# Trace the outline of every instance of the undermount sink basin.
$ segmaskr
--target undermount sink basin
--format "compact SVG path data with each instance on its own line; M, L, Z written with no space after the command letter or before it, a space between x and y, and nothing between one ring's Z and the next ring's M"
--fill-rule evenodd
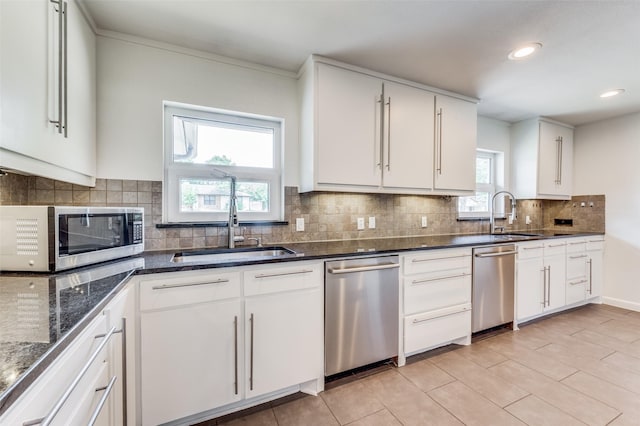
M264 259L270 259L295 256L295 252L284 247L256 247L252 248L202 250L189 252L175 253L171 260L172 262L179 263L195 262L204 263L215 263L233 261L246 261Z
M525 239L540 237L540 234L528 233L521 233L516 232L512 233L494 234L492 235L495 239L511 241L509 240L527 240Z

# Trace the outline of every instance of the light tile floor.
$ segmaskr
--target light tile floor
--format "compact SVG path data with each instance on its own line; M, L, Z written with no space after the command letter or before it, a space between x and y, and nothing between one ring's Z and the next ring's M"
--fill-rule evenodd
M470 347L452 346L413 357L401 368L382 368L355 380L341 380L327 384L327 390L318 397L296 395L235 415L204 423L200 425L319 425L489 425L493 426L508 425L640 425L640 313L605 305L589 305L523 326L519 331L509 331L476 340Z

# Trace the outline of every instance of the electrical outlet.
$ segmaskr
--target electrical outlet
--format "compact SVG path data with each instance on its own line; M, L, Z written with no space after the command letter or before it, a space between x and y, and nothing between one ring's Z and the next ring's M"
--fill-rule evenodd
M301 218L296 218L296 231L300 232L303 231L304 231L305 227L304 218L300 217Z
M426 228L428 226L427 217L428 216L422 216L421 219L421 226L422 228Z
M364 218L357 218L357 229L360 230L364 230L365 228L365 223Z
M375 229L376 225L375 217L369 217L368 220L368 228L371 229Z
M531 218L528 214L525 218L525 223L526 225L530 225L532 222Z

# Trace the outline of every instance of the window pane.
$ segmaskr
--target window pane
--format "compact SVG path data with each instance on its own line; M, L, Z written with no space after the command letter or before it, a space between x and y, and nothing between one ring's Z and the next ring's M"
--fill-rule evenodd
M476 183L488 184L492 184L491 175L491 159L486 157L476 157Z
M476 192L475 196L458 197L458 211L468 213L489 212L489 192Z
M180 212L208 212L217 213L229 211L230 195L230 184L229 180L218 180L185 178L180 179L180 199L181 201ZM239 212L269 212L269 184L266 182L245 182L239 181L236 186L237 208Z
M180 162L247 167L274 168L274 129L254 126L232 124L214 121L195 121L174 115L173 119L174 141L174 161Z

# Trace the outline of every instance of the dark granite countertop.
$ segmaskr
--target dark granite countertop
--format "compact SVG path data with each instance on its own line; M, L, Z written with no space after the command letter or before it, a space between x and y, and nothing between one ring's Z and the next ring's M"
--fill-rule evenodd
M563 237L574 237L594 235L604 235L601 233L542 230L534 230L496 235L482 234L460 235L447 235L408 237L401 237L372 239L279 244L265 247L284 247L295 252L295 254L274 258L260 258L245 260L222 261L213 263L205 261L174 262L170 261L175 253L197 254L207 250L174 250L147 252L140 255L145 261L145 268L136 272L136 275L144 274L227 267L260 264L322 259L329 257L347 257L394 253L435 249L459 247L469 247L494 244L507 243Z
M164 272L170 272L271 263L395 253L457 247L465 247L574 236L604 235L602 233L572 232L541 230L501 235L476 234L470 235L447 235L299 243L289 243L278 245L293 250L295 254L271 259L267 258L218 262L192 262L178 263L170 261L177 250L147 252L125 259L56 274L0 273L0 360L0 415L32 383L124 286L130 276ZM195 252L199 250L189 250L184 253Z
M135 270L144 266L144 259L130 258L56 274L12 273L3 272L0 276L0 360L0 415L4 412L22 393L56 358L124 286L127 280Z

